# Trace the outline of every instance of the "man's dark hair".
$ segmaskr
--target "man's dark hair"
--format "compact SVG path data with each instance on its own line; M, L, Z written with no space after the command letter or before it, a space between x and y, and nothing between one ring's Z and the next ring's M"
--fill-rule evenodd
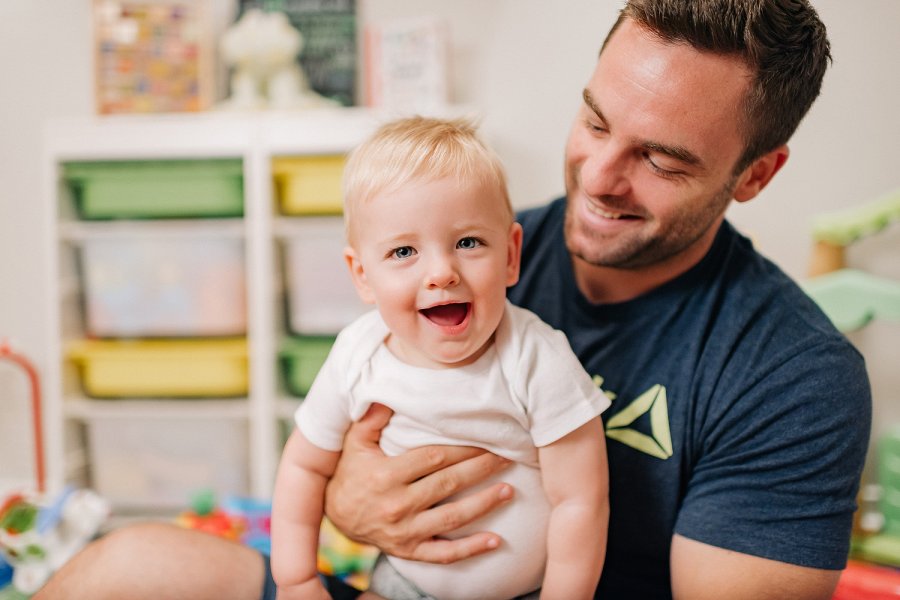
M736 164L735 173L740 172L756 159L788 141L820 92L822 79L831 57L825 26L807 0L628 0L606 39L603 47L623 21L629 19L668 43L688 43L698 50L736 56L749 66L754 76L743 106L744 152Z

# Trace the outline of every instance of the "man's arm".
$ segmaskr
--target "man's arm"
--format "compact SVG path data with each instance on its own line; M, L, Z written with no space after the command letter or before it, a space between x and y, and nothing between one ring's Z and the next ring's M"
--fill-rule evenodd
M673 596L674 600L717 600L723 598L734 600L830 600L840 576L840 571L808 568L740 553L702 543L676 534L672 540L670 561Z
M481 532L455 540L440 539L440 535L471 522L510 500L513 494L512 486L499 483L450 503L435 506L442 500L483 480L505 468L510 461L476 448L435 446L419 448L395 457L386 457L377 444L392 414L389 408L374 404L365 417L353 425L345 437L342 453L335 472L326 489L325 513L337 527L351 539L376 546L389 554L403 558L435 563L450 563L495 549L501 542L495 533Z

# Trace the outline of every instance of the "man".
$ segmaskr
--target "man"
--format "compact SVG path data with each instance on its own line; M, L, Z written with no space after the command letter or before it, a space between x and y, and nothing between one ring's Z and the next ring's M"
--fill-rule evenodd
M788 160L787 142L818 93L830 53L824 29L813 9L802 0L631 0L608 36L589 82L566 148L566 198L521 215L525 236L522 278L509 297L565 332L584 365L616 399L604 418L608 439L611 514L607 558L597 595L603 598L830 598L847 553L850 525L871 419L870 394L862 358L787 277L763 258L723 220L728 204L753 199ZM402 557L439 562L461 559L494 548L499 541L490 531L458 540L440 539L440 535L515 498L513 489L500 484L437 507L436 503L504 466L498 458L469 449L427 448L389 459L379 452L376 439L390 415L376 408L347 435L339 468L327 493L327 513L344 531ZM83 597L59 590L82 568L85 597L99 598L128 572L128 595L105 597L254 598L262 586L263 564L250 551L189 532L148 526L116 533L72 562L39 598ZM132 563L135 553L152 556L142 581ZM165 547L176 553L178 562L163 559ZM214 569L223 574L217 591Z

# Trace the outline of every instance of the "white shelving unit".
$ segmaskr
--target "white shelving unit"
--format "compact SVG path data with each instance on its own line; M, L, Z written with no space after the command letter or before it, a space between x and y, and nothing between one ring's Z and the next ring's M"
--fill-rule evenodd
M43 157L48 244L54 249L46 266L47 288L51 294L47 347L52 358L46 369L44 387L44 423L49 491L58 491L68 482L89 486L90 453L86 451L83 423L98 418L136 420L156 418L187 419L232 419L247 425L248 494L262 498L270 497L281 442L278 421L289 416L297 401L285 394L277 365L278 346L287 333L283 307L284 286L276 248L285 238L302 234L302 217L280 217L273 195L272 159L284 156L344 154L387 117L366 109L350 108L291 114L248 114L214 113L182 115L79 118L53 121L46 127ZM186 400L161 399L97 400L83 395L76 371L66 360L67 344L85 337L81 301L82 286L78 273L75 249L79 243L113 237L139 240L147 235L198 238L205 236L237 238L243 240L246 269L247 340L249 351L249 392L245 398ZM234 158L242 160L244 183L244 216L236 219L188 219L145 221L79 221L71 195L61 178L61 164L72 161L217 159Z

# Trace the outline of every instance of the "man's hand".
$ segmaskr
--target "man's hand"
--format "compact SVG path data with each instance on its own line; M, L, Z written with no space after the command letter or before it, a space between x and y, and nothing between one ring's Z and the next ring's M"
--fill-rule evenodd
M481 532L455 540L439 539L441 535L473 521L511 499L514 491L508 484L500 483L449 503L436 506L440 501L483 480L506 467L509 461L480 449L467 447L435 446L419 448L396 457L386 457L378 445L381 433L393 414L389 408L375 404L361 420L353 425L345 437L341 458L326 490L325 513L337 527L354 540L374 545L393 556L434 563L450 563L495 549L501 541L495 533Z

